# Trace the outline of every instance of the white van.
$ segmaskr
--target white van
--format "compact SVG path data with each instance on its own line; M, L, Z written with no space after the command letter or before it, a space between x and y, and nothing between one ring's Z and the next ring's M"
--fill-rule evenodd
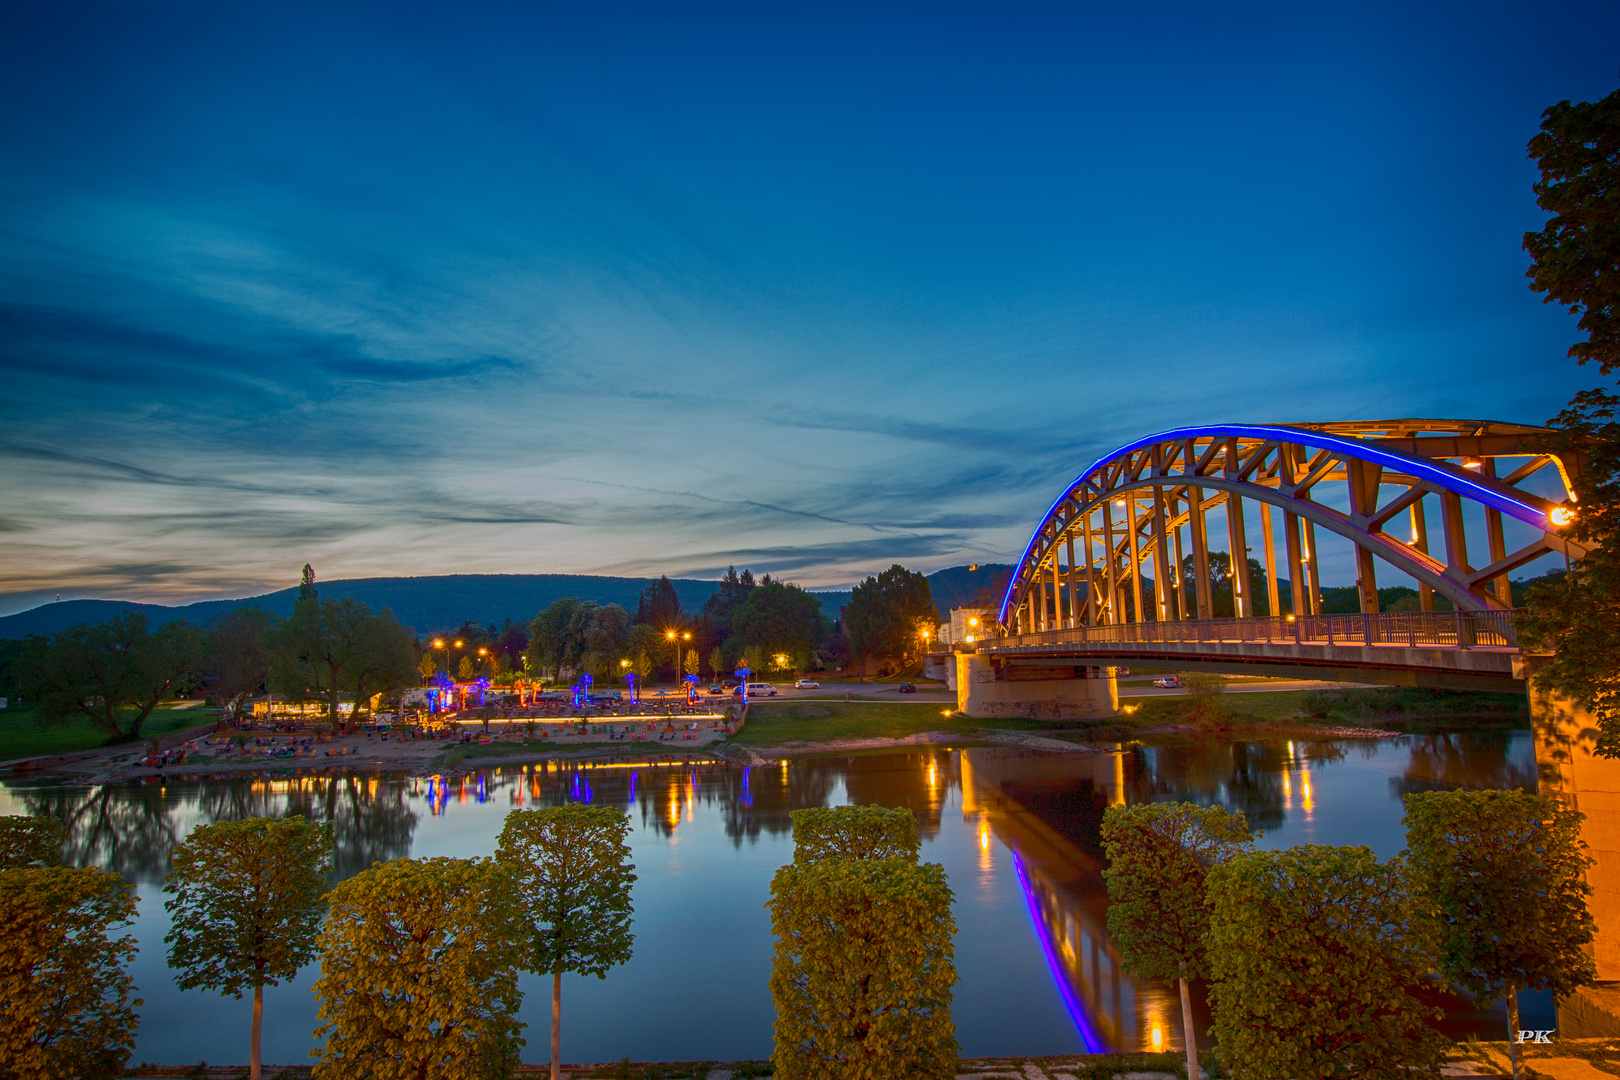
M748 697L769 696L775 696L778 692L772 684L764 682L750 682L746 684ZM732 690L733 695L738 695L742 694L742 687Z

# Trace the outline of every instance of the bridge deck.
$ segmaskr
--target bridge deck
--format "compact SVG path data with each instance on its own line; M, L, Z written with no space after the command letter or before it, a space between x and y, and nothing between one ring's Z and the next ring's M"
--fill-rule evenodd
M1519 650L1509 611L1451 612L1200 620L1131 623L1111 626L1078 626L983 640L977 653L1008 663L1048 664L1058 661L1317 678L1454 689L1522 691L1525 683L1515 670Z

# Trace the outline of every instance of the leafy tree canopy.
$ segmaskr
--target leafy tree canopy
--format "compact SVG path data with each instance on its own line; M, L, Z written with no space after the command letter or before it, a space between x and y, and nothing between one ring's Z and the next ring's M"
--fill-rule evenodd
M1452 984L1473 995L1499 998L1514 988L1547 991L1562 997L1595 979L1596 971L1588 951L1596 927L1585 903L1592 890L1584 878L1591 861L1584 853L1579 831L1583 815L1554 797L1502 790L1454 790L1405 795L1408 858L1436 922L1441 970Z
M522 1045L517 965L522 948L505 875L488 859L437 858L383 862L338 884L330 895L330 911L320 935L321 975L313 989L321 1001L316 1036L325 1042L315 1053L314 1080L349 1080L360 1075L378 1080L474 1080L513 1075Z
M20 868L57 866L62 862L61 852L67 838L67 829L58 821L49 817L9 815L0 817L0 870Z
M1550 425L1560 432L1539 448L1583 465L1573 484L1578 513L1566 532L1594 550L1573 563L1563 582L1532 585L1526 597L1527 612L1514 623L1527 650L1552 654L1533 677L1536 689L1565 695L1595 714L1600 731L1595 750L1600 756L1620 756L1620 509L1620 425L1614 420L1620 399L1603 387L1580 392ZM1531 288L1581 314L1578 325L1588 339L1572 345L1568 353L1582 364L1595 361L1605 376L1620 368L1620 93L1619 89L1597 102L1562 102L1544 111L1541 130L1528 145L1542 172L1535 189L1540 206L1552 215L1542 230L1526 234L1524 244L1532 259Z
M149 632L147 616L131 610L97 625L77 625L50 636L38 635L29 639L17 664L22 693L37 700L37 716L44 723L71 723L85 720L106 733L112 742L136 740L149 713L180 683L194 674L204 655L204 635L181 619Z
M629 821L617 808L569 804L535 810L519 810L509 813L497 842L496 859L515 885L521 922L527 929L524 969L537 973L575 972L604 978L608 969L630 959L633 944L631 887L636 879L626 839Z
M1539 206L1552 216L1541 230L1524 234L1524 247L1533 259L1527 274L1533 290L1581 315L1578 326L1589 338L1570 347L1568 355L1583 364L1594 360L1605 376L1620 367L1620 89L1597 102L1561 102L1543 111L1541 129L1529 142L1529 152L1540 168L1541 177L1534 188Z
M896 565L854 587L850 603L845 611L853 653L859 660L871 657L899 661L918 656L925 641L922 632L937 626L938 618L927 576Z
M835 807L813 807L791 811L795 865L807 865L818 862L898 858L915 862L921 850L916 815L906 808L889 808L872 805L852 805Z
M297 601L292 617L274 625L268 638L271 658L270 683L275 689L303 700L312 698L327 701L329 723L338 724L340 696L346 693L353 695L357 716L367 708L370 696L417 684L417 644L388 608L374 615L367 604L348 596L330 601L307 595Z
M134 936L108 937L109 929L130 925L136 914L135 898L118 874L94 868L49 868L0 870L0 1075L15 1080L59 1080L63 1077L119 1078L133 1046L141 1000L131 996L134 984L125 967L137 952Z
M773 1064L779 1080L948 1080L957 1073L959 1051L949 1010L955 982L953 896L942 866L896 858L822 861L781 867L772 881L769 907L776 941L770 984L775 1011Z
M271 663L270 640L272 628L278 620L273 614L257 607L245 607L228 612L215 621L208 630L206 648L206 666L215 679L212 695L223 703L258 693L268 684Z
M796 585L772 581L756 587L733 615L731 637L727 643L727 653L737 654L752 646L765 656L786 655L800 669L808 667L811 654L826 632L827 624L821 613L821 600Z
M1432 953L1407 869L1398 859L1380 865L1369 848L1302 845L1287 850L1243 853L1216 865L1208 876L1210 927L1207 944L1212 985L1213 1033L1234 1075L1260 1077L1356 1076L1377 1080L1406 1080L1418 1076L1436 1077L1448 1041L1429 1025L1442 1011L1422 1004L1411 992L1429 970Z
M1253 839L1243 816L1220 807L1200 807L1186 803L1149 803L1106 810L1100 836L1110 864L1104 874L1111 902L1108 913L1109 933L1126 969L1137 976L1157 979L1202 978L1207 975L1204 941L1210 921L1204 901L1206 877L1215 866L1243 850Z

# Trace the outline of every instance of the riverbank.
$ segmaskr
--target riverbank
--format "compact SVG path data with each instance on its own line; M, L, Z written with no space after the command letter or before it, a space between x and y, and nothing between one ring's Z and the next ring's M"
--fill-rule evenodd
M188 742L184 760L158 766L145 762L146 743L98 748L35 763L51 772L92 784L167 776L331 770L388 772L424 775L554 759L634 754L702 754L746 764L814 754L882 751L922 746L1010 745L1029 750L1084 753L1111 750L1118 742L1221 738L1374 739L1460 726L1514 728L1527 724L1523 702L1514 695L1433 691L1410 688L1344 687L1256 692L1126 698L1118 715L1098 720L1055 722L1013 718L980 721L957 714L949 702L808 695L753 703L743 729L729 736L704 722L671 725L665 721L588 720L582 733L548 723L546 737L497 722L493 736L474 726L466 741L403 737L390 733L355 733L318 742L308 731L294 735L250 733L245 747L226 735ZM165 710L164 728L206 719L203 709Z

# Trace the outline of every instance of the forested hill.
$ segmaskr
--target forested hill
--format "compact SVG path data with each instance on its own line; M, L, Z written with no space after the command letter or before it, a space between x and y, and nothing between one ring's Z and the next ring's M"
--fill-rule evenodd
M653 579L573 575L448 575L427 577L340 579L316 583L322 598L355 597L376 610L389 606L402 623L419 633L448 630L470 621L483 625L528 620L553 601L567 595L604 604L616 603L635 613L640 592ZM276 592L234 600L207 601L175 607L110 600L72 600L49 604L0 618L0 638L18 638L37 633L53 633L74 624L102 622L127 609L144 612L154 625L181 618L202 625L237 607L258 606L284 616L290 615L299 591L296 586ZM717 582L686 579L672 580L684 609L696 612L717 589Z
M640 592L653 579L574 575L449 575L443 576L346 579L316 582L323 598L353 596L375 609L390 607L401 622L419 634L450 630L468 621L484 625L527 620L560 596L573 596L603 604L616 603L635 613ZM0 618L0 639L56 632L74 624L102 622L125 610L142 611L155 626L181 617L201 626L238 607L259 606L283 616L290 615L297 595L297 586L263 595L230 600L207 601L176 607L112 600L81 599L52 603ZM952 607L969 602L988 585L1003 589L1011 566L984 564L970 571L966 566L947 568L930 576L933 597L944 618ZM696 613L717 589L717 582L688 579L672 580L684 610ZM849 592L820 594L828 620L839 618L839 606L848 602Z

